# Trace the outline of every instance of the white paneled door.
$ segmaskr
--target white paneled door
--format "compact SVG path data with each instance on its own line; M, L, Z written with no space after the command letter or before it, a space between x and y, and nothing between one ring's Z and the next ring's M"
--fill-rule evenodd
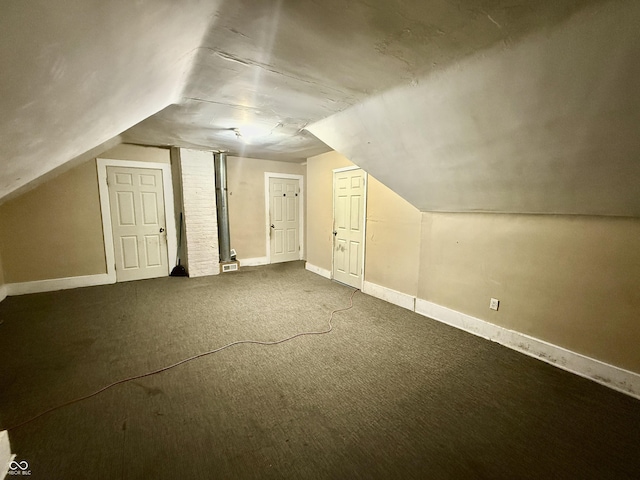
M159 277L168 275L168 262L164 198L162 171L154 169L119 167L107 167L107 179L115 256L117 282Z
M334 172L334 209L333 278L337 281L356 288L362 288L364 241L366 190L366 173L360 169Z
M300 260L300 216L300 191L298 179L270 177L269 182L269 197L270 203L269 207L270 225L270 263L276 263L296 260Z

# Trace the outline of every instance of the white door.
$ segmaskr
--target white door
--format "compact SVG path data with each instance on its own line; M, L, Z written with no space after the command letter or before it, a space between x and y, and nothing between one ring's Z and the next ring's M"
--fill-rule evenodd
M125 281L168 276L168 260L162 171L155 169L116 167L107 167L107 176L116 268L116 281Z
M365 210L366 196L366 173L360 169L334 172L334 219L333 270L333 278L340 282L359 289L362 288L364 241Z
M298 179L279 178L269 177L269 189L270 241L270 263L276 263L296 260L300 260L299 209L300 202L299 196L300 192Z

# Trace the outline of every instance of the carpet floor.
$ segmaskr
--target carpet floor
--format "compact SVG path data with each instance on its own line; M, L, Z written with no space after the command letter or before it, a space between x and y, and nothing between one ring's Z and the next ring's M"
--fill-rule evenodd
M387 479L640 479L640 401L554 367L359 292L353 296L353 309L334 314L334 331L325 335L300 337L278 345L238 345L151 376L120 384L88 399L64 407L13 429L38 413L90 393L109 383L160 368L240 339L277 340L299 332L325 330L331 311L348 306L352 289L305 271L302 261L252 268L209 278L165 278L8 298L0 306L0 428L8 429L16 460L28 462L33 479Z

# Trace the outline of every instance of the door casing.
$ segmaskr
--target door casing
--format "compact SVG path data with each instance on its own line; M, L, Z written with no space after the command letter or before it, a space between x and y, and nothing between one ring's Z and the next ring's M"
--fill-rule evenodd
M266 255L266 263L271 264L270 233L270 194L269 190L270 180L272 178L297 179L299 188L299 236L300 252L299 259L303 259L305 254L304 249L304 194L303 175L278 173L265 172L265 237L266 241L265 245Z
M107 273L110 284L117 281L115 265L115 255L113 239L111 212L107 179L107 166L162 170L167 241L168 265L167 272L168 276L176 262L177 244L177 236L175 220L171 170L171 164L98 158L97 162L98 183L102 217L103 233Z
M360 289L361 291L364 285L365 273L366 246L367 208L368 184L368 173L363 170L364 185L363 214L362 221L363 223L361 264L362 268ZM361 170L361 168L357 166L350 166L334 169L333 170L333 180L332 197L333 207L332 211L333 215L332 222L332 232L335 231L335 214L336 174L342 172L354 170ZM335 237L332 233L332 254L331 258L332 262L331 269L331 278L334 279L335 265Z
M299 260L301 247L299 239L300 231L299 219L300 213L300 202L299 181L295 179L290 179L275 177L270 177L270 235L270 263L278 263ZM277 252L279 235L281 242L282 252ZM295 233L292 239L290 233Z

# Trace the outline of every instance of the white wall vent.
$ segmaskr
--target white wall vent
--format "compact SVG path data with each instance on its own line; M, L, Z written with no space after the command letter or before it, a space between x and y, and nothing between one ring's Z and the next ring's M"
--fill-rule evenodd
M230 261L232 262L225 262L221 263L221 272L224 273L228 272L237 271L239 268L239 262L235 261Z

